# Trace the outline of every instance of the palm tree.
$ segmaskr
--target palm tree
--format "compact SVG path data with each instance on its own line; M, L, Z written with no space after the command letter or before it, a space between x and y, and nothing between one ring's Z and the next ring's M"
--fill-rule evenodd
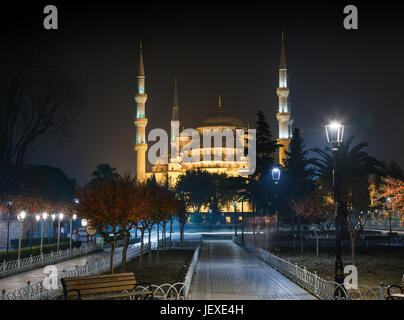
M339 199L347 199L347 194L351 188L352 184L362 179L371 175L383 175L384 163L370 156L366 151L362 150L369 145L365 142L352 146L354 137L350 136L340 147L337 156L338 174L337 178L339 182ZM311 150L320 157L313 160L316 175L319 177L323 185L329 188L332 188L333 166L333 154L330 147L326 147L324 151L318 148Z
M374 175L378 176L383 174L384 164L367 153L364 148L368 147L368 143L363 142L353 146L354 137L350 136L340 147L337 156L337 173L338 187L337 191L343 224L343 235L348 233L347 227L350 225L350 218L354 211L362 212L367 212L370 203L368 186L369 176ZM319 156L319 157L313 161L320 184L331 193L333 181L333 170L334 166L332 150L327 146L324 151L318 148L311 150ZM358 236L350 231L349 233L352 241L352 236ZM354 246L352 249L353 260L355 261Z
M117 172L116 168L112 167L108 164L99 164L94 172L91 173L92 179L93 182L95 180L100 181L104 181L107 179L114 179L120 176Z

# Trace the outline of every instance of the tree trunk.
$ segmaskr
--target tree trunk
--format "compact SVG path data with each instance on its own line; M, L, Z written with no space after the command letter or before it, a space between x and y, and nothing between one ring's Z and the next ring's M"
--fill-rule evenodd
M316 226L314 224L313 229L316 239L316 256L319 256L319 238L316 230Z
M166 223L164 220L163 225L163 229L162 231L163 235L162 233L163 248L166 249Z
M114 262L114 258L115 246L116 244L115 239L111 244L110 261L110 273L114 273L114 266L113 268Z
M122 252L121 270L126 273L126 267L127 255L127 251L129 244L130 234L128 231L124 236L124 241L122 251Z
M159 227L160 223L157 223L157 249L156 260L158 265L159 261L159 257L160 249L160 245L159 240L160 242L159 235Z
M352 232L351 233L351 253L352 257L353 265L356 266L356 258L355 245L356 235L354 231Z
M297 217L298 223L298 230L299 238L301 253L304 253L303 239L302 232L301 220L300 216Z
M149 227L148 234L148 251L149 249L148 258L148 262L150 266L152 263L152 254L151 237L151 232L152 226L150 229Z
M145 229L142 229L140 230L141 234L141 244L140 248L139 265L139 270L140 272L142 268L143 258L144 241L144 233Z
M180 224L180 239L181 245L183 244L184 236L184 226L185 224L186 223L182 222Z
M170 229L169 244L169 248L171 251L172 241L172 226L173 220L171 217L170 222Z

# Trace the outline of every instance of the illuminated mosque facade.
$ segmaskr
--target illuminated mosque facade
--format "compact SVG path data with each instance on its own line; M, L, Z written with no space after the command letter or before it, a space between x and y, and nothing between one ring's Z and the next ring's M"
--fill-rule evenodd
M140 45L138 81L138 91L135 97L137 107L134 122L136 129L136 140L134 148L136 155L136 178L139 183L154 177L159 184L167 183L171 187L175 185L179 177L190 170L203 170L213 173L225 174L229 176L242 176L249 168L248 157L244 155L244 150L247 146L247 132L248 126L238 117L230 113L223 107L221 98L219 95L217 108L214 113L209 114L200 120L196 128L201 137L205 130L218 130L222 132L228 128L233 131L236 143L236 130L242 129L244 133L241 144L234 143L232 148L226 148L225 144L218 148L213 146L192 149L192 153L197 153L200 161L183 162L184 154L181 149L190 142L191 138L185 139L171 134L170 141L172 147L174 142L180 151L173 155L168 154L167 150L164 150L168 159L167 163L159 162L153 164L151 172L146 172L146 155L148 148L146 137L146 128L148 121L146 114L146 107L147 97L145 85L145 73L143 60L142 43ZM279 164L283 165L292 135L292 121L289 99L289 93L284 38L282 33L281 52L279 70L279 85L277 91L279 106L276 116L279 126L279 135L277 140L279 145ZM180 132L180 108L178 98L177 78L175 79L171 122L171 132ZM251 207L249 203L237 203L237 212L251 212ZM228 208L219 208L223 212L233 212L233 205L229 204ZM221 153L221 161L214 157L216 153ZM227 161L226 156L232 155L231 161Z

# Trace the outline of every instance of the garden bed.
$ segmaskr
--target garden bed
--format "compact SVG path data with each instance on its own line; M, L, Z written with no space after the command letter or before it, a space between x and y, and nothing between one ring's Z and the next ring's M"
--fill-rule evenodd
M145 254L143 258L143 266L140 272L139 269L139 256L127 262L126 272L134 272L138 282L148 282L152 284L160 285L165 283L172 284L179 282L184 282L185 276L192 259L195 250L172 250L160 251L159 261L157 263L157 251L152 251L152 263L148 263L148 253ZM113 272L124 272L120 267L116 267Z
M374 247L356 247L357 258L358 280L359 285L366 285L372 287L379 286L382 281L385 286L395 283L399 284L404 273L404 247L372 246ZM316 256L314 247L305 248L303 255L299 249L286 248L285 247L280 249L280 257L293 263L297 263L301 267L306 266L307 270L312 272L316 271L319 276L323 278L333 280L334 274L335 248L321 248L318 256ZM343 253L343 260L344 266L352 264L352 260L350 248L344 248Z

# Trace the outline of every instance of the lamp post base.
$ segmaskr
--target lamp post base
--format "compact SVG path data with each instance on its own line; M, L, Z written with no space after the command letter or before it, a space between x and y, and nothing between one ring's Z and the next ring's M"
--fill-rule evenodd
M344 285L344 283L343 264L341 260L336 260L335 263L335 273L334 280L336 284L336 286L334 289L333 295L334 299L345 299L346 297L346 293Z

